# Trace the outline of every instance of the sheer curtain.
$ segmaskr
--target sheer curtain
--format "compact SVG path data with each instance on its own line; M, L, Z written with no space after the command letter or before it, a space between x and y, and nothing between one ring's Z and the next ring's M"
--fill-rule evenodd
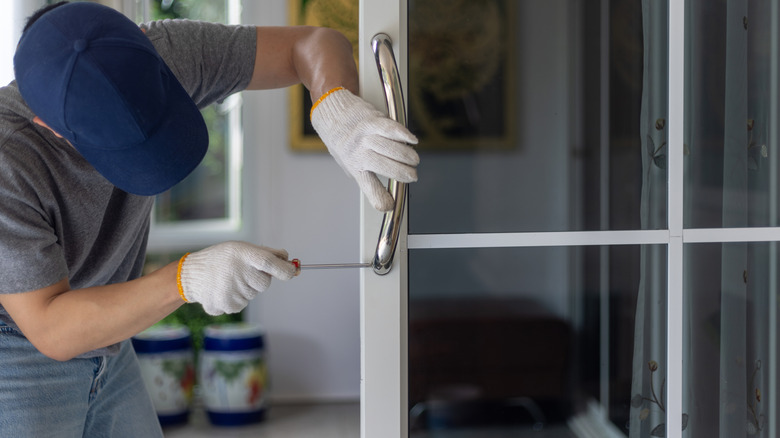
M685 228L726 228L771 226L769 206L770 161L773 148L767 141L773 120L769 120L770 84L770 30L777 18L771 16L771 2L756 0L687 0L686 9ZM769 437L769 424L776 416L769 414L767 404L769 370L777 365L769 363L769 293L769 278L776 273L770 264L769 243L686 244L685 246L685 320L683 338L685 356L683 364L683 437ZM644 252L636 320L630 437L666 436L665 423L665 287L659 281L658 258L650 248ZM662 138L666 103L658 90L666 90L665 40L667 21L666 1L643 0L644 80L642 107L643 165L642 220L651 228L661 221L659 214L665 207L657 204L654 193L665 188L666 175L659 169L665 149L657 149Z
M640 277L635 324L634 359L632 378L631 409L629 427L630 437L665 436L666 336L666 268L665 247L644 245L641 249L640 260ZM667 103L667 1L642 0L643 52L644 69L640 127L642 155L641 229L651 229L666 228L666 213Z
M741 0L697 0L689 2L688 47L691 73L688 82L686 138L691 150L686 178L687 227L732 227L769 226L768 210L769 176L768 155L769 113L769 31L772 25L769 2ZM766 402L768 375L768 282L770 271L767 244L728 243L719 245L701 245L686 252L685 264L691 266L686 279L686 315L688 319L686 338L690 341L684 371L687 398L685 404L690 412L690 436L727 437L768 436Z

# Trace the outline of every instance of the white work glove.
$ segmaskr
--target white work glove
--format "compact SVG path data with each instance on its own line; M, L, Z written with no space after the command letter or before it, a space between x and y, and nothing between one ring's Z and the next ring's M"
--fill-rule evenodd
M272 277L282 280L289 280L296 274L296 267L290 262L286 251L259 246L244 242L231 241L218 244L184 256L180 261L177 282L181 296L185 301L201 303L207 314L214 315L239 312L259 293L268 288Z
M381 211L390 211L394 205L393 197L379 180L377 174L405 183L417 181L416 167L419 163L419 157L415 150L404 143L417 144L417 139L406 127L382 114L370 104L345 89L341 88L324 95L314 106L311 113L311 123L338 164L355 180L374 208Z

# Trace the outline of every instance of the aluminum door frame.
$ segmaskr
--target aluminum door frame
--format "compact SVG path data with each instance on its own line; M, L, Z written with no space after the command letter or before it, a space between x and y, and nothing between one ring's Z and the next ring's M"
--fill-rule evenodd
M671 0L669 7L669 106L668 229L664 230L439 235L420 235L408 236L406 224L402 225L393 269L382 277L369 270L361 270L360 283L361 317L361 437L408 437L407 355L408 249L441 248L658 244L667 244L667 301L668 305L667 326L668 387L667 424L670 438L680 438L683 406L682 378L683 340L674 334L681 333L683 326L683 248L685 243L744 241L780 241L780 228L697 230L683 228L683 147L685 55L685 10L683 1ZM407 1L359 0L361 95L378 108L384 108L384 100L370 43L374 35L381 32L391 37L403 84L407 84L406 70L403 66L407 65ZM373 258L382 215L361 199L361 261ZM776 396L769 401L771 412L776 408ZM777 351L773 348L771 362L777 361ZM769 380L776 385L777 378L774 372ZM778 60L773 57L773 69L777 69ZM777 108L773 105L772 114L777 117ZM772 328L776 330L776 320L772 317ZM773 45L773 55L780 51ZM771 135L778 138L774 128Z
M407 329L407 216L404 212L393 268L386 275L378 275L371 269L362 269L360 275L361 379L360 390L361 400L361 437L404 437L408 435L407 369L406 337ZM395 56L400 68L401 83L407 85L406 69L402 67L407 65L406 1L370 0L359 0L359 53L360 87L362 97L381 110L385 109L384 93L378 73L371 45L372 38L379 33L385 33L392 39ZM361 197L361 260L373 260L383 215Z

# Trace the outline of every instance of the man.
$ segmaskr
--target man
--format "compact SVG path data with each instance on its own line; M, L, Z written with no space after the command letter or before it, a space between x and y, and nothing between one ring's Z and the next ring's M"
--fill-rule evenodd
M312 123L339 165L356 180L368 200L381 211L392 208L392 199L375 174L407 182L416 180L417 153L405 143L417 143L413 135L356 96L357 77L350 45L338 32L322 28L228 26L188 21L166 21L137 26L113 9L91 3L66 3L47 8L33 16L22 34L14 59L15 81L0 91L0 435L18 437L161 436L128 339L188 302L198 302L211 314L238 312L273 279L289 280L296 272L285 251L240 242L226 242L191 254L146 276L141 276L153 197L182 180L201 161L209 140L198 108L244 89L269 89L304 83L313 97Z

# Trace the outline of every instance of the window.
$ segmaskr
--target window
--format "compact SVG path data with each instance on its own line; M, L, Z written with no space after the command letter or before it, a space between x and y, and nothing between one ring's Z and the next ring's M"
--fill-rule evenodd
M243 142L241 122L242 99L240 94L234 94L223 102L214 104L202 110L208 129L210 138L209 149L201 164L185 179L170 190L157 197L153 212L149 247L151 252L205 245L234 238L242 232L241 186L242 148ZM238 25L240 21L240 0L124 0L123 11L137 23L154 20L183 18Z

